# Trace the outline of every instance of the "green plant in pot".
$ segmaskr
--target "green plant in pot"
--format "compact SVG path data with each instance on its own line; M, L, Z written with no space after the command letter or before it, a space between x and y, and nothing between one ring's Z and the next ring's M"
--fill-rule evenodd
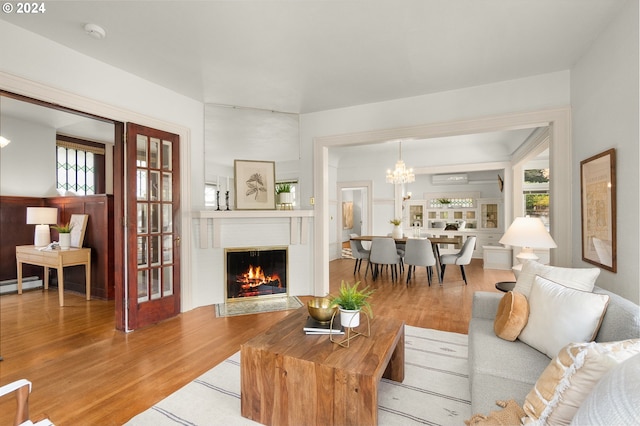
M278 198L278 203L282 205L291 205L293 202L293 197L291 193L291 184L287 183L276 184L275 191Z
M362 289L359 288L360 283L359 281L352 285L342 279L340 289L337 295L332 295L329 297L332 306L338 306L340 311L341 323L342 326L352 328L359 326L360 320L360 312L363 310L369 317L373 317L373 312L370 304L368 298L373 294L375 290L369 289L369 286Z
M61 249L66 249L70 248L71 244L71 232L74 226L72 223L68 222L68 223L60 225L56 225L52 227L54 229L58 231L59 235L59 244Z

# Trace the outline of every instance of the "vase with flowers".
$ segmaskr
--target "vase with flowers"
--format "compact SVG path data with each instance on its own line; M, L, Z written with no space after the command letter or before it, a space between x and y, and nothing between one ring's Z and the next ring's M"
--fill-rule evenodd
M402 220L398 218L393 218L395 219L390 220L390 223L394 225L394 227L392 231L392 237L396 239L404 237L403 236L403 232L401 226Z

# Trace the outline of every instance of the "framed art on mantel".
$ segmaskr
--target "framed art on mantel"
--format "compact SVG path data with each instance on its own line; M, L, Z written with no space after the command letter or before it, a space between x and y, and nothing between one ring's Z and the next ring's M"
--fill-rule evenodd
M582 239L582 260L613 272L617 272L616 239L616 196L615 149L611 149L584 160L580 164L581 189Z
M236 210L275 210L276 206L275 199L275 162L269 161L234 160L235 205Z

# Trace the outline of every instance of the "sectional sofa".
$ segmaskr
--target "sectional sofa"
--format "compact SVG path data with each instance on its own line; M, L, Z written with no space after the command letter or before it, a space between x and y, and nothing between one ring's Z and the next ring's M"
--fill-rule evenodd
M521 406L542 374L549 365L555 352L544 353L521 340L522 334L514 342L496 336L495 323L501 301L506 294L491 292L475 292L473 301L472 316L469 326L469 373L471 396L472 413L488 413L493 410L497 410L496 401L513 399ZM597 328L595 342L609 342L640 338L640 307L628 300L592 285L592 291L576 290L582 293L571 294L568 304L584 293L594 293L588 296L605 300L604 316L595 319ZM535 266L536 271L529 270L529 281L544 282L536 273L552 275L560 270L566 281L568 268L541 267ZM543 316L552 321L553 313L552 302L541 305ZM554 326L539 331L551 341L556 330ZM580 305L566 308L574 313L583 308L585 302L576 302ZM600 270L591 271L587 281L594 281ZM533 305L533 290L530 286L527 299ZM521 275L514 291L521 290ZM526 315L533 315L533 306L531 312ZM532 327L529 323L524 327ZM573 329L573 323L568 328Z

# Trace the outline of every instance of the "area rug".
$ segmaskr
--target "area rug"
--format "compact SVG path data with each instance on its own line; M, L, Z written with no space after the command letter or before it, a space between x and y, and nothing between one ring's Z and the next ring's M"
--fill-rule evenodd
M218 304L215 305L215 311L217 317L235 316L259 313L298 309L304 305L296 296L291 297L279 297L256 299L244 300Z
M379 425L460 425L471 416L467 366L467 335L407 326L405 330L405 378L402 384L383 379L379 388L378 409ZM255 425L259 424L240 416L240 352L231 357L152 407L131 419L127 424L132 426L215 425Z

